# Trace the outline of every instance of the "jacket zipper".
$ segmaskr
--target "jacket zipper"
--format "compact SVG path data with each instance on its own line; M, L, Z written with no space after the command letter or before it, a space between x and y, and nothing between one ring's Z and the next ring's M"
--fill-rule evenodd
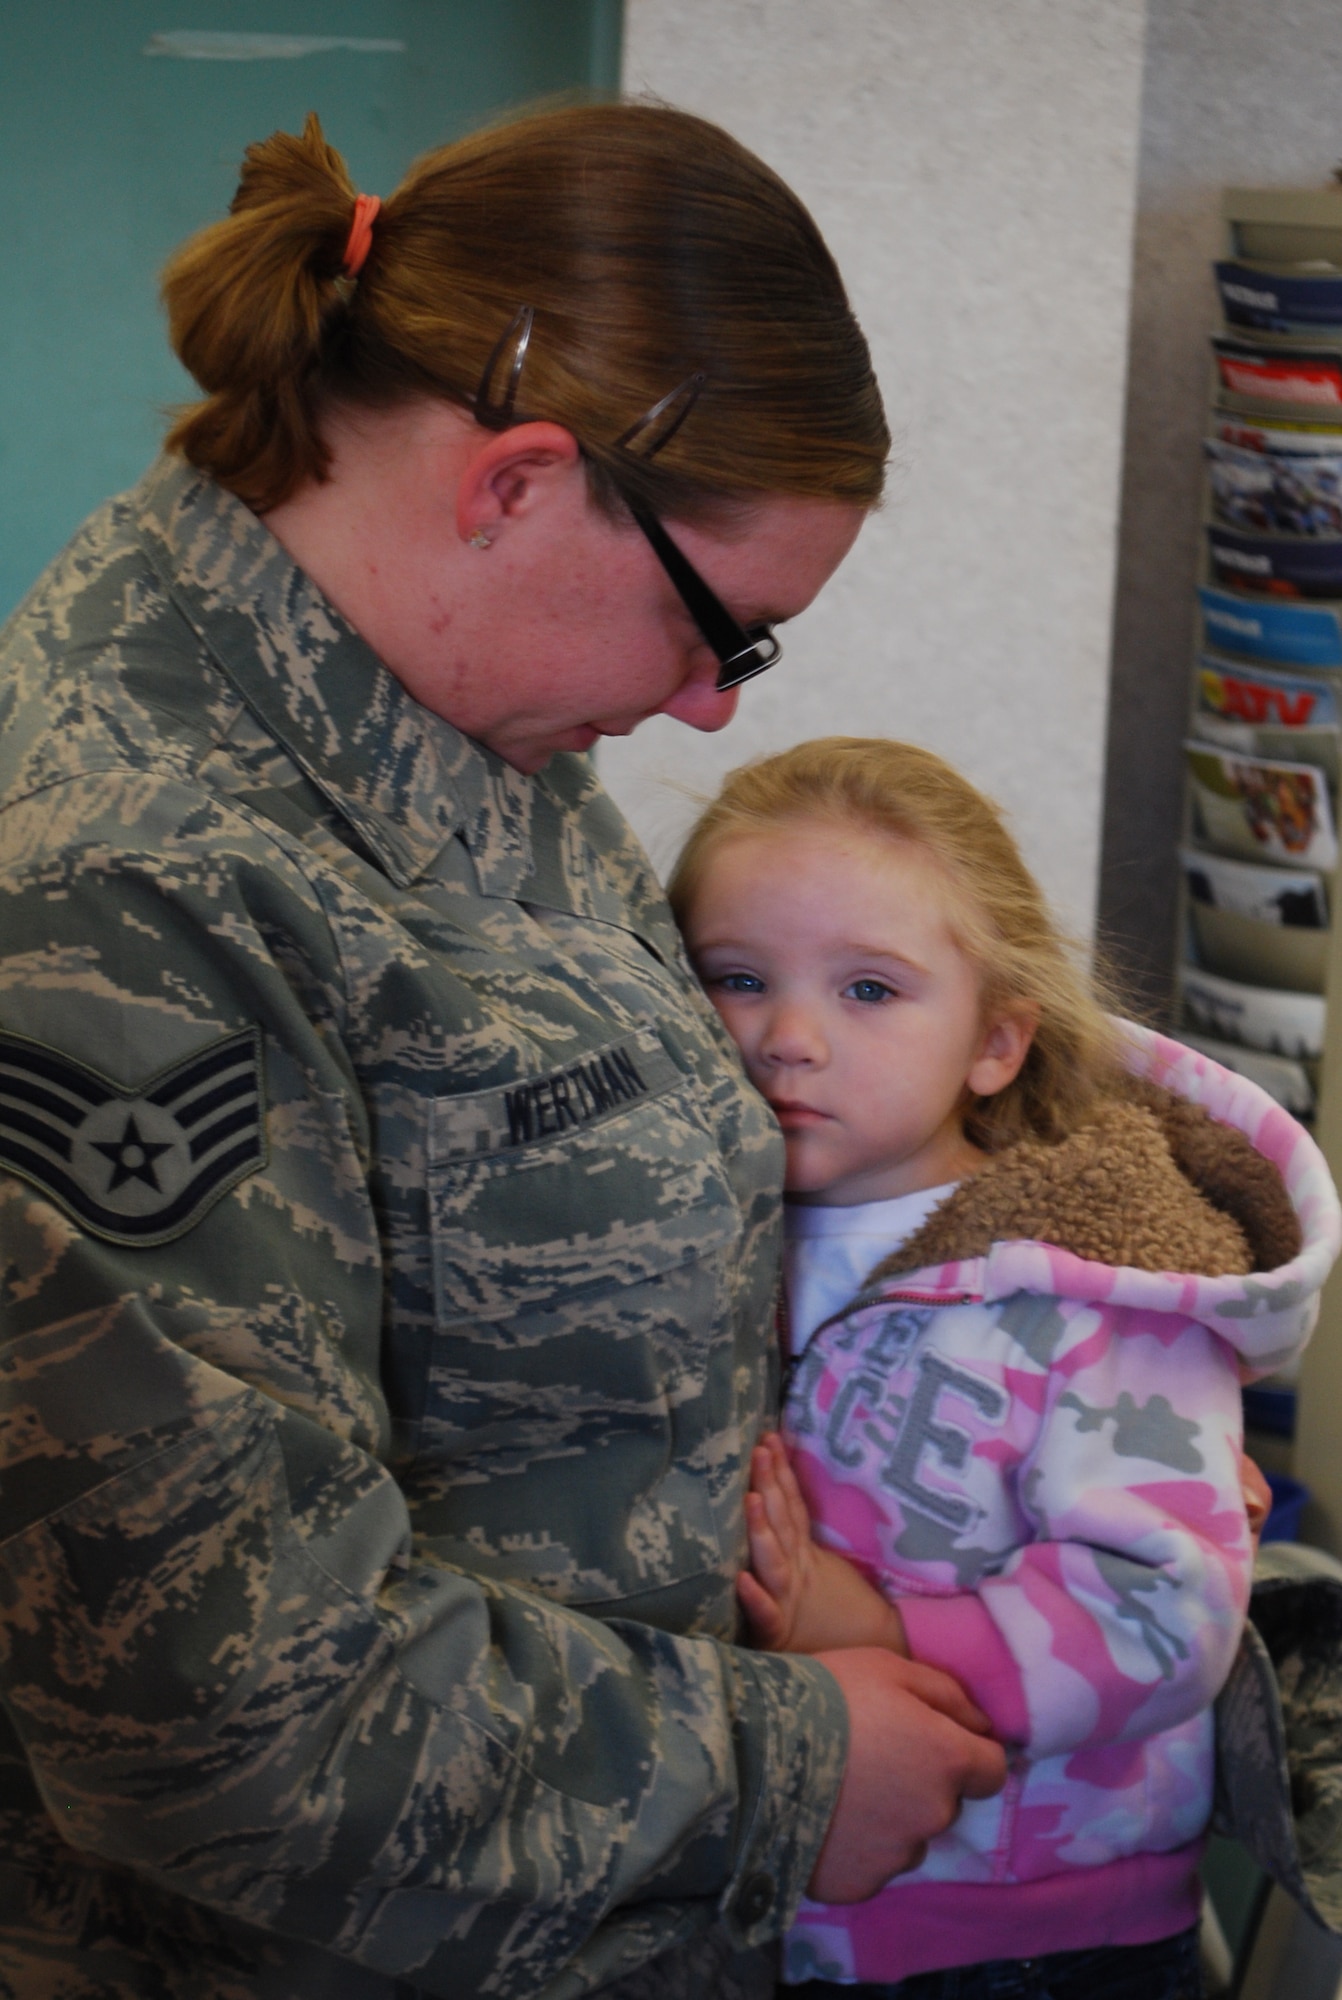
M970 1291L956 1292L918 1292L909 1290L883 1294L863 1302L863 1310L869 1306L892 1304L912 1304L931 1307L984 1303L984 1295ZM835 1319L847 1316L850 1306L824 1323L827 1327Z

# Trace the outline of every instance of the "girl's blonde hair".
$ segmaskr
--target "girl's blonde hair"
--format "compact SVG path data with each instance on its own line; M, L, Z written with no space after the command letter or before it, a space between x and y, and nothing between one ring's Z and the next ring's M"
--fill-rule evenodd
M1036 1010L1039 1024L1018 1077L997 1095L975 1099L964 1123L967 1137L990 1152L1029 1136L1053 1144L1089 1120L1099 1099L1118 1090L1123 1067L1118 1036L1096 982L1078 965L1079 947L1059 929L996 806L942 759L918 746L885 739L832 737L818 739L733 771L690 833L669 885L670 904L683 926L712 853L728 838L815 818L857 826L914 843L929 855L947 880L950 929L980 975L985 1016Z

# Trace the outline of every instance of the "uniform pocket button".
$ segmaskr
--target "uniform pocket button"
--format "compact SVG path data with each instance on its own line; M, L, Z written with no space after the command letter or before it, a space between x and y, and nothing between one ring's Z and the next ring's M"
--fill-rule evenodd
M742 1886L736 1902L736 1914L739 1922L746 1928L751 1928L763 1920L772 1909L775 1899L775 1885L771 1875L761 1872L749 1877Z

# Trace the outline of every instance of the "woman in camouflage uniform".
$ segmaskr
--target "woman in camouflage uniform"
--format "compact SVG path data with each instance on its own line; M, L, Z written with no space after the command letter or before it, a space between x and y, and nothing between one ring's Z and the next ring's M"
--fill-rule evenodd
M582 752L658 711L715 730L776 647L763 627L810 602L879 496L887 435L863 340L815 226L774 176L717 130L662 108L614 107L541 116L430 155L375 216L316 127L251 149L231 216L184 247L165 278L175 345L204 390L141 485L95 514L10 622L0 663L0 1284L3 1288L0 1989L10 1995L407 2000L414 1995L744 1992L805 1887L836 1900L867 1894L1003 1768L954 1683L881 1653L814 1661L738 1651L733 1601L748 1450L773 1408L772 1317L782 1145L688 972L654 876Z

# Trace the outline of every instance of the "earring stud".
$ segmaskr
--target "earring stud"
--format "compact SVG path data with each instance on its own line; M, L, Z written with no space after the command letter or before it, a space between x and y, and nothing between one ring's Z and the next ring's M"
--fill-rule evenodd
M481 529L477 529L469 536L469 543L472 548L482 551L488 551L492 546L492 540Z

